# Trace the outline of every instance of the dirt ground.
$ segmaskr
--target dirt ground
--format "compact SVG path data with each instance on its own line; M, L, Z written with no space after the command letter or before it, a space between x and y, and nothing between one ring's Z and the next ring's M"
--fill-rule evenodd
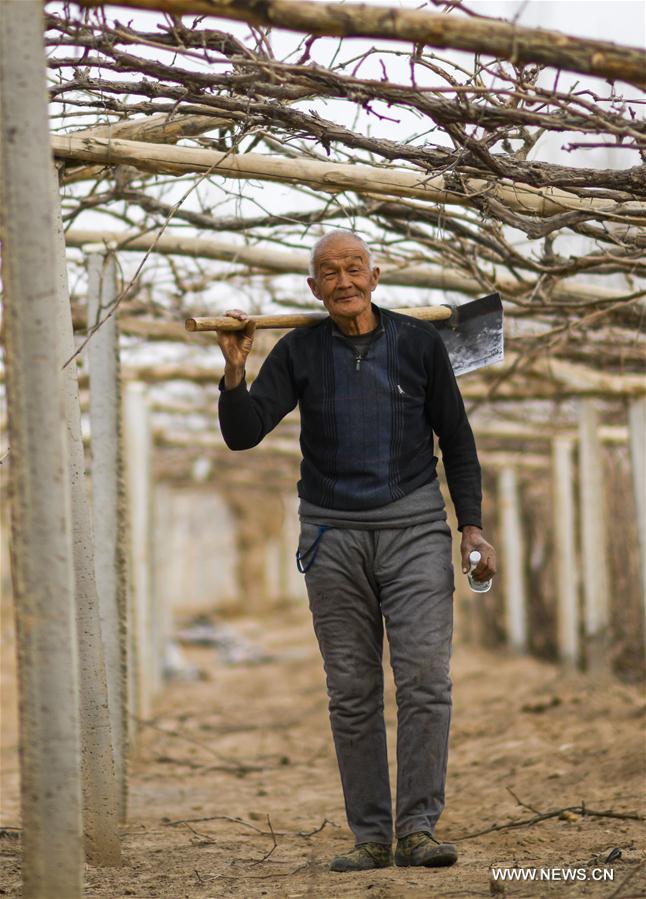
M646 895L646 856L643 821L620 816L644 812L646 704L642 690L613 682L602 685L535 660L457 646L453 658L454 708L446 808L435 835L458 843L459 864L446 870L391 869L344 876L327 871L329 858L350 845L328 723L322 667L305 608L291 606L255 620L237 619L234 626L275 658L260 665L227 665L213 648L190 648L186 656L204 672L203 681L171 683L157 704L155 717L142 728L139 749L130 767L130 823L123 830L123 867L110 869L87 868L87 897L187 897L317 897L450 897L491 895L490 866L601 868L614 848L613 881L506 883L506 896L589 896L622 899ZM7 704L10 648L4 643L4 715L3 825L18 826L17 759L13 711ZM19 839L8 830L0 841L0 894L20 895ZM567 814L508 828L512 822L530 822L540 814L584 804L590 815ZM395 713L391 683L387 699L387 717L393 746Z

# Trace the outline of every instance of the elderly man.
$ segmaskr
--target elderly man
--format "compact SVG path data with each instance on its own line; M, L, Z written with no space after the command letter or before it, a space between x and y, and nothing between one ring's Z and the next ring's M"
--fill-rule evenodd
M300 408L302 461L299 485L301 530L297 559L305 578L313 621L325 667L331 721L349 825L356 839L355 848L333 860L331 870L344 872L392 866L392 811L383 706L383 632L385 623L394 674L398 712L397 747L396 864L400 866L447 866L457 861L456 847L436 840L432 834L444 806L452 686L449 674L452 633L453 572L450 531L436 473L432 433L437 434L459 528L463 571L467 571L469 552L478 549L483 557L473 576L484 581L495 574L495 550L482 536L480 469L471 428L444 345L434 325L375 306L370 300L380 277L364 241L356 234L334 230L318 241L313 250L309 288L330 314L316 326L294 329L277 342L248 391L244 378L245 362L252 345L254 324L250 321L243 332L220 332L219 340L225 359L219 406L221 429L228 446L236 451L256 446L298 402ZM227 314L244 321L246 314L234 309Z

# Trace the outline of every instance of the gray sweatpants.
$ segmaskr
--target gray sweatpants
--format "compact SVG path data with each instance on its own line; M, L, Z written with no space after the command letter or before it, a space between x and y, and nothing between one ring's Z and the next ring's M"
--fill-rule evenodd
M432 833L444 806L448 742L451 714L451 681L449 675L453 621L453 573L450 529L444 520L400 528L376 530L329 529L322 536L315 559L305 576L311 611L327 677L330 716L349 824L358 843L370 841L388 843L392 841L392 813L383 704L383 626L385 621L396 688L398 714L396 834L399 838L422 829ZM299 549L304 554L318 535L317 526L302 522Z

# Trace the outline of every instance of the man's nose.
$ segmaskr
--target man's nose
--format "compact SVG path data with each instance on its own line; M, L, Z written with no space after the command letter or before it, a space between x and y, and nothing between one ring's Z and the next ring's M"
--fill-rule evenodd
M348 272L342 270L338 273L337 286L338 288L342 288L351 286L351 280Z

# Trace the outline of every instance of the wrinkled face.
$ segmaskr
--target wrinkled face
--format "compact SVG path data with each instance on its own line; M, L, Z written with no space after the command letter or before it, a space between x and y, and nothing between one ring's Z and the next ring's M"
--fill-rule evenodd
M378 283L379 271L377 267L370 269L367 251L352 235L335 235L323 244L314 258L315 275L307 280L313 295L323 302L330 315L354 318L369 310L371 305L371 296Z

